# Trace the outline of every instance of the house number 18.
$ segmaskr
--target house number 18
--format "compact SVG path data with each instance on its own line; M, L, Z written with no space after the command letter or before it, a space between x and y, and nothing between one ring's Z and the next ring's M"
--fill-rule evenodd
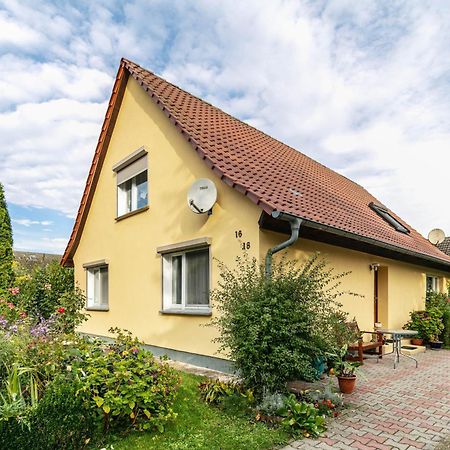
M241 242L240 245L240 246L243 251L248 250L251 248L251 245L249 241L245 242ZM236 230L235 233L235 237L236 239L240 239L243 237L243 233L242 230Z

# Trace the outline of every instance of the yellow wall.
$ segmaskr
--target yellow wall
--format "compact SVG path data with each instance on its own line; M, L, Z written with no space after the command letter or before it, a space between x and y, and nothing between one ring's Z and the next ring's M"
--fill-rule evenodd
M241 254L240 243L235 236L235 230L243 230L243 240L251 242L250 255L258 255L258 220L261 210L241 194L226 185L217 178L160 110L134 80L130 78L100 176L83 234L74 258L76 280L84 290L86 285L86 274L82 264L106 258L109 264L109 312L90 311L91 318L81 327L81 331L107 336L109 327L117 326L131 330L147 343L168 348L214 356L216 346L210 341L215 335L214 329L199 326L208 322L208 317L161 315L162 291L161 257L155 252L157 247L202 237L212 237L211 254L227 264L233 264L235 257ZM116 222L116 178L111 166L143 145L148 151L149 185L149 210ZM194 180L205 177L213 179L218 190L218 199L211 216L194 214L187 206L187 191ZM212 262L212 285L217 281L217 264Z
M258 221L261 210L245 197L220 181L204 163L171 123L134 80L130 78L107 153L81 240L74 257L76 282L85 290L86 274L82 264L105 259L109 264L109 312L90 311L90 320L81 326L81 331L108 336L108 329L113 326L129 329L148 344L217 357L216 346L210 341L216 336L214 328L200 326L209 322L208 317L160 315L162 300L161 256L156 253L157 247L202 237L212 238L211 255L232 266L236 256L242 255L240 243L250 241L249 255L264 258L268 248L287 239L286 235L259 230ZM424 308L425 269L410 265L328 245L300 239L289 251L290 256L306 259L308 254L318 251L328 259L337 272L352 271L344 280L342 288L363 295L364 299L346 296L342 300L345 309L358 320L361 329L371 329L373 325L373 273L368 269L372 262L380 262L380 315L384 326L400 327L407 321L409 310ZM149 173L149 210L116 222L116 179L111 167L141 146L147 148ZM218 200L211 216L194 214L188 209L186 197L189 186L196 178L212 178L218 189ZM218 278L217 263L212 263L212 288L216 285ZM235 236L237 230L243 231L241 242Z
M423 309L425 305L425 281L426 273L442 277L446 275L445 274L417 266L330 245L302 239L300 230L300 240L287 250L289 257L304 261L315 252L319 252L321 257L329 261L329 266L335 268L335 273L350 272L343 280L339 290L353 292L364 297L356 297L349 295L342 296L339 301L343 304L343 309L348 312L351 318L355 317L361 330L373 330L374 320L374 274L369 267L371 263L379 263L379 319L386 328L400 328L409 320L409 311ZM267 249L287 239L287 235L266 231L260 231L260 258L264 257Z

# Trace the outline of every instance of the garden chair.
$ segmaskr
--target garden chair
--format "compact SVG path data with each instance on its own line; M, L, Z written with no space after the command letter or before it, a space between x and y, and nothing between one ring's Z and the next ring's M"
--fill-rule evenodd
M360 338L356 342L348 346L348 351L357 353L355 356L351 355L347 356L347 360L352 361L359 361L362 365L364 357L363 354L369 351L373 354L374 349L376 351L377 361L382 358L382 348L384 344L384 339L381 333L366 331L361 331L356 321L354 321L347 323L352 332ZM363 334L372 334L372 341L363 341Z

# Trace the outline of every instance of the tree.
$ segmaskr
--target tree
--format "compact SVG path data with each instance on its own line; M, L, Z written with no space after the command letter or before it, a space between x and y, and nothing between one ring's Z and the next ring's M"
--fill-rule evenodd
M4 289L9 288L14 279L13 266L13 262L14 258L13 253L13 241L11 223L4 194L3 186L0 182L0 289Z

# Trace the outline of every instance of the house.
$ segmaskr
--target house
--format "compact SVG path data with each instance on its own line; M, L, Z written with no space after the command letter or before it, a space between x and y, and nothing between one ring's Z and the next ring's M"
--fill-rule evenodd
M218 281L218 269L213 256L231 267L244 251L263 262L270 248L288 239L299 223L299 239L287 249L289 256L302 259L318 250L338 272L351 272L344 280L344 288L363 295L364 299L344 298L344 308L356 317L362 329L371 329L375 321L389 327L401 327L407 320L409 311L423 308L427 277L434 277L436 289L443 290L450 273L450 259L362 187L290 147L175 86L128 60L122 58L72 233L61 263L75 268L76 283L86 291L89 319L80 329L84 332L107 337L110 326L127 328L144 340L156 354L166 353L173 358L219 369L225 363L212 340L217 335L214 328L200 326L208 323L215 311L207 293ZM218 196L211 214L196 214L188 207L187 194L192 183L199 179L211 179L217 188Z
M448 255L450 255L450 236L447 236L442 243L438 244L437 245L438 248L444 253Z

